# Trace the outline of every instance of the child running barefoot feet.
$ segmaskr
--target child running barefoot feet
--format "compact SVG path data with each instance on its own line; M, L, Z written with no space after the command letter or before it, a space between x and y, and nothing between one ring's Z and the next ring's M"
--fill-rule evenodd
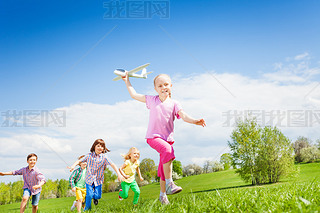
M128 193L130 188L134 192L133 205L137 205L140 194L140 190L138 185L135 179L135 174L137 173L138 174L141 181L143 181L139 167L140 163L139 160L140 156L140 152L137 148L133 147L132 147L127 154L123 155L124 160L125 158L125 163L119 168L120 174L124 177L124 181L121 182L121 187L123 188L119 190L119 200L127 199L128 197Z
M86 186L86 196L85 207L84 211L91 210L91 204L92 200L96 206L98 203L98 199L100 199L102 194L102 185L104 181L104 171L109 164L116 173L118 177L118 181L121 183L122 177L118 170L117 166L105 155L106 152L110 152L110 150L106 148L105 142L101 139L97 139L93 144L90 150L90 154L85 155L85 157L81 159L76 161L70 168L70 173L79 163L86 162L87 164L87 171L85 180Z
M28 201L30 196L32 196L32 213L36 213L38 209L38 204L40 199L41 189L42 185L46 182L44 176L35 165L38 159L36 154L32 153L27 156L27 160L28 166L15 171L7 172L0 172L0 176L9 175L22 175L24 180L23 193L22 201L20 207L20 213L24 212Z
M160 154L160 157L158 169L158 175L160 178L160 195L159 199L162 204L169 204L166 194L175 194L181 192L182 188L174 184L172 180L172 162L175 158L173 146L174 140L173 135L175 118L181 118L186 122L197 125L206 126L204 119L194 119L184 112L179 102L171 99L171 93L172 85L170 77L165 74L161 74L155 77L154 82L154 88L159 95L154 96L138 94L132 86L129 80L128 73L126 73L126 76L122 77L125 83L129 93L132 98L141 102L146 103L146 106L149 110L149 122L146 136L147 142L150 146Z
M79 163L79 167L75 170L74 170L70 176L69 181L72 191L76 193L76 202L75 200L72 206L71 209L72 212L76 207L77 209L77 211L80 212L84 202L85 202L86 194L85 181L87 170L87 163L85 162L81 162L83 163ZM79 160L85 156L83 155L78 158L78 160Z

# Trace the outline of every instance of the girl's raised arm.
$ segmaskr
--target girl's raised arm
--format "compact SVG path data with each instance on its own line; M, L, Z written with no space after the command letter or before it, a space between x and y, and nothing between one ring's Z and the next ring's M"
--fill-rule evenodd
M205 119L195 119L191 117L182 110L181 109L178 113L181 118L186 122L193 124L200 125L204 127L206 126L206 124L204 120Z
M138 94L135 90L131 84L129 80L128 73L126 73L126 76L122 77L122 78L125 83L129 93L132 98L141 102L146 103L146 100L145 95L141 94Z

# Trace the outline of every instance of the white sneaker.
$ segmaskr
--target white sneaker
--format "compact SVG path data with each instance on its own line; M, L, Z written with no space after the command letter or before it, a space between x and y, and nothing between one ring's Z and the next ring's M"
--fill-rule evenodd
M162 203L160 204L167 205L171 203L169 202L168 199L166 195L162 195L164 196L159 196L159 201Z
M72 206L71 207L71 211L73 211L76 207L76 205L77 201L74 201Z

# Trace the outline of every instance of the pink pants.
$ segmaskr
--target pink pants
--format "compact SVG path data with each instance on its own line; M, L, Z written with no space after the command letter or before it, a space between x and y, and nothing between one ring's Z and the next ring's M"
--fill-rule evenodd
M172 146L174 142L168 142L164 140L161 138L154 138L152 139L147 139L147 143L160 154L160 159L158 169L158 175L161 179L161 180L165 181L165 177L163 168L163 164L175 159L174 151L173 146Z

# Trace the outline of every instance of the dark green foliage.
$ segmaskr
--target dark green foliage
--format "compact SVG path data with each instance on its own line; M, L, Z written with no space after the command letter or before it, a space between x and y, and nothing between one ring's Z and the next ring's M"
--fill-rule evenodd
M179 175L182 176L183 172L182 171L182 165L180 161L174 160L172 163L173 168L173 172L175 172Z

